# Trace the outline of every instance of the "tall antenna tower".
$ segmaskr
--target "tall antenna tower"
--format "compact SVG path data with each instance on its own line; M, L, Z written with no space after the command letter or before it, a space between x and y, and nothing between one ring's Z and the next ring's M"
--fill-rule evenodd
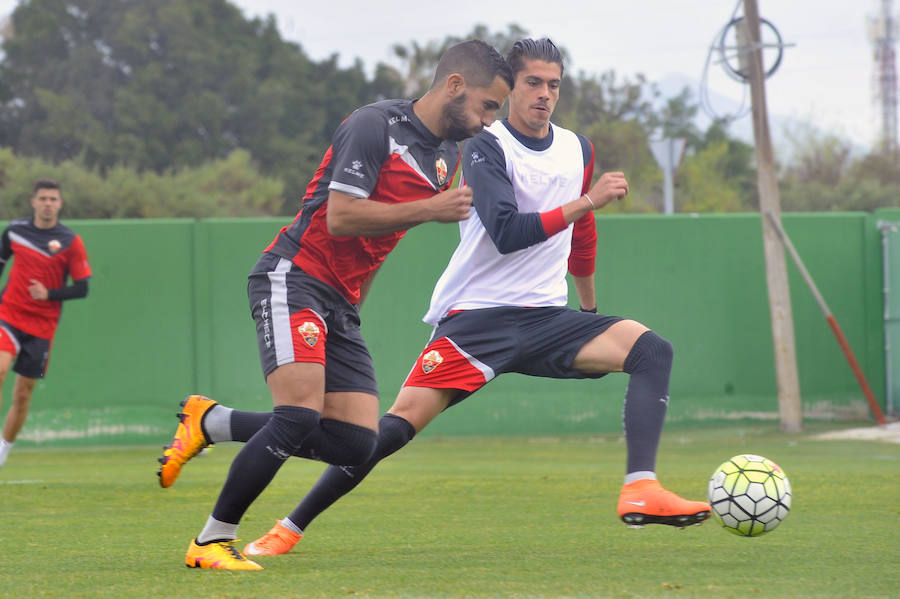
M897 158L898 154L898 101L895 45L898 37L898 23L893 14L892 0L879 0L881 14L869 18L869 36L875 47L874 57L875 61L875 70L873 80L875 91L875 98L880 108L882 129L880 142L882 150Z

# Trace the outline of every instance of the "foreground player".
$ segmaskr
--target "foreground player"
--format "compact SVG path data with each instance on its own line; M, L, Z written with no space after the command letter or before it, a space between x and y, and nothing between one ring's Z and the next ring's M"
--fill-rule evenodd
M17 373L13 389L13 399L7 414L0 443L0 468L6 462L9 452L26 420L36 380L45 376L53 338L60 317L62 301L85 297L88 292L88 281L91 271L82 239L73 231L59 222L58 216L63 204L60 186L55 180L43 179L35 182L31 202L33 218L12 221L3 232L0 241L0 273L10 258L14 258L7 284L0 297L0 388L10 368ZM69 276L73 281L72 285L65 285Z
M510 119L492 125L466 145L463 160L464 182L472 187L475 215L460 223L461 241L436 287L425 320L437 326L388 413L380 419L377 448L371 459L359 466L329 466L298 507L261 538L249 544L245 551L253 555L274 555L288 552L316 516L358 484L379 461L403 447L444 409L466 398L502 372L515 372L549 378L600 378L613 371L630 373L624 412L627 453L626 475L618 506L619 516L630 525L655 523L682 526L703 522L711 513L707 503L687 501L662 488L656 478L655 461L667 406L672 345L636 321L596 314L593 273L596 249L596 234L592 211L628 193L628 184L622 173L606 173L589 189L593 173L593 148L587 139L550 123L563 71L561 54L549 39L518 41L508 58L517 80L510 96ZM246 440L252 420L266 416L217 406L209 412L205 441ZM574 276L582 311L567 309L566 267Z
M263 371L273 398L274 410L261 421L234 461L214 509L202 531L189 545L185 563L191 567L249 570L261 568L234 548L239 520L289 456L298 454L302 443L307 454L333 464L366 464L376 446L378 411L377 386L370 356L361 335L358 306L380 264L409 227L428 221L455 222L468 218L472 191L466 187L447 190L459 163L458 141L479 133L505 101L513 82L507 62L489 44L474 40L451 46L439 60L431 89L420 100L387 100L358 109L340 125L305 195L301 210L291 225L283 228L258 261L249 278L248 293L257 331ZM201 449L203 441L199 428L214 401L193 396L187 400L172 444L161 457L160 481L163 487L171 486L184 463Z

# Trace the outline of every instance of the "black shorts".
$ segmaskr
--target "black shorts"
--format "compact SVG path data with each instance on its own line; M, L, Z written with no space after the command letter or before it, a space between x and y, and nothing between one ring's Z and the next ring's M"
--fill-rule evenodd
M378 393L372 358L361 335L358 309L331 286L305 273L289 260L271 253L263 253L248 278L248 294L252 316L256 324L261 364L265 378L280 365L298 362L323 364L325 371L325 392L363 392L375 395Z
M0 320L0 351L6 351L17 356L12 369L21 376L29 378L43 378L46 373L52 340L37 337L21 331L8 323Z
M572 368L575 357L585 344L623 318L587 313L563 307L524 308L516 307L499 307L463 311L447 316L439 322L428 344L417 360L403 386L459 389L464 392L453 403L460 401L500 374L512 372L538 377L564 379L601 378L606 373L585 373Z

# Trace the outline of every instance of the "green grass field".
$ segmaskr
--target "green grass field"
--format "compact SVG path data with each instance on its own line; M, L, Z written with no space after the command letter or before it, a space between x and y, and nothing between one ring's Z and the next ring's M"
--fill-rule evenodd
M719 463L737 453L758 453L779 462L794 488L793 512L776 531L758 538L738 538L712 522L682 530L659 526L631 530L618 521L615 510L624 462L624 444L618 436L561 438L421 439L383 463L363 485L315 521L292 554L261 559L262 572L227 572L187 569L183 562L186 545L205 523L238 445L222 444L188 464L175 487L160 489L155 474L159 447L68 449L16 448L0 474L0 597L183 597L187 598L388 597L762 597L897 597L900 579L900 445L865 441L817 441L809 436L826 428L813 422L804 435L782 436L774 424L745 424L716 429L666 431L658 465L662 483L690 499L705 497L707 479ZM276 518L285 516L317 477L321 464L291 459L249 511L241 526L242 546L269 529Z

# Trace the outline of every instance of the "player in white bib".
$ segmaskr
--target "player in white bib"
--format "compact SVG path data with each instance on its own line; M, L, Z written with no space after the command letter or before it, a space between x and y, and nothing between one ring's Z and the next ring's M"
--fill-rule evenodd
M637 321L597 314L593 277L597 236L592 212L627 194L628 182L621 172L604 173L592 187L594 152L588 139L550 123L563 72L562 57L550 39L518 41L507 58L515 76L508 119L494 124L468 142L462 155L463 184L472 188L473 208L469 219L460 221L461 241L435 288L425 321L437 325L431 339L419 356L392 407L380 420L376 452L367 463L357 466L329 466L297 508L268 533L247 546L248 555L277 555L291 550L311 520L352 489L384 458L403 447L443 410L463 400L502 373L513 372L540 377L597 379L616 371L630 374L623 413L627 450L626 474L618 505L619 518L631 526L655 523L681 527L700 523L711 515L708 503L686 500L662 488L655 474L655 461L667 406L673 352L670 343ZM567 308L567 271L573 275L582 310Z

